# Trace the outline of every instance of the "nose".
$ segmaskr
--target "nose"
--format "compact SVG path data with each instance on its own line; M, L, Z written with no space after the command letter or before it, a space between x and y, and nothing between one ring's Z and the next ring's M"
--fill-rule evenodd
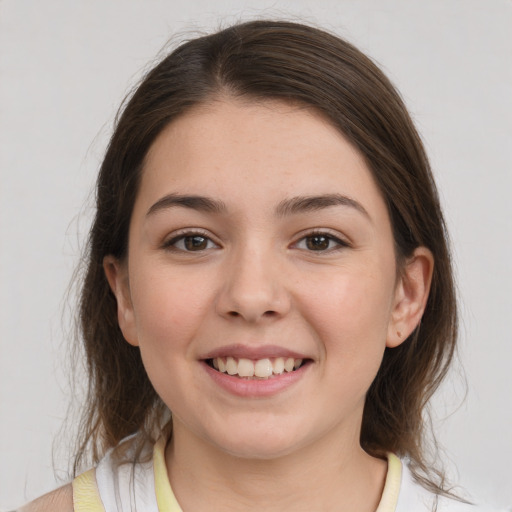
M280 318L287 314L290 309L291 301L285 282L285 274L281 265L276 257L272 255L272 251L266 251L259 249L246 248L232 255L231 261L226 261L225 277L217 301L217 310L220 315L226 318L239 318L251 323L256 323Z

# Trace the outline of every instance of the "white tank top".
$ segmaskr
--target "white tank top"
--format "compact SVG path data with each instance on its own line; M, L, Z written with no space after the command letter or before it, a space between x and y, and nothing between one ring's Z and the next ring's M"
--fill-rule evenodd
M175 497L168 480L164 454L166 441L162 438L154 446L152 459L146 463L117 463L110 451L96 467L77 477L73 482L73 499L75 512L183 512ZM391 453L388 457L388 470L381 500L376 512L492 512L491 509L477 507L444 497L438 497L415 482L406 464Z

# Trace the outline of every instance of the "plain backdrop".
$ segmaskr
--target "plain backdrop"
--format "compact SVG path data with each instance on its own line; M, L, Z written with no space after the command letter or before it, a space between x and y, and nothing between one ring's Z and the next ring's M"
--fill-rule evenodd
M464 384L460 368L453 372L436 402L436 431L445 450L450 474L475 497L499 505L512 505L512 482L510 463L512 452L512 339L508 323L512 318L512 6L510 0L187 0L0 0L0 487L0 509L9 509L55 487L65 472L69 455L66 451L69 434L61 429L70 398L68 352L73 301L65 300L66 291L76 265L91 216L91 190L119 103L172 35L180 39L243 19L274 17L312 22L343 36L371 55L384 69L401 92L424 139L437 178L452 236L461 301L461 360L467 380L467 398L463 404Z

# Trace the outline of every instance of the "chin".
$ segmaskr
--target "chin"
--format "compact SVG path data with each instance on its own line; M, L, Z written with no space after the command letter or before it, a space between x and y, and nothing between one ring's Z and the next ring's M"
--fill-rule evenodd
M251 444L245 443L241 443L236 446L223 447L223 450L230 455L237 458L249 460L257 460L266 461L278 459L286 456L293 452L294 452L294 447L271 444L265 443L263 446L260 439L260 442Z
M300 443L298 440L294 441L293 437L290 433L282 430L280 432L276 430L272 431L262 429L261 431L252 432L240 431L240 435L232 435L223 439L218 439L214 441L215 446L225 453L234 457L250 460L271 460L284 457L292 453L302 447L305 443Z

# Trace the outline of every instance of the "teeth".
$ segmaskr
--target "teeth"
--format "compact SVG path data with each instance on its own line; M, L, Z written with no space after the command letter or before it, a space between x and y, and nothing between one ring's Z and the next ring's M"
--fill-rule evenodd
M279 375L283 373L284 372L285 364L284 358L280 357L274 360L273 367L273 373L277 375Z
M261 378L267 378L271 376L273 372L272 364L269 359L262 359L257 361L254 365L254 375Z
M285 371L289 372L293 371L294 367L295 360L292 358L287 358L285 361L285 366L284 364Z
M253 377L255 373L255 366L253 362L251 360L242 358L238 361L238 375L241 377Z
M226 361L226 370L229 375L234 375L238 373L238 365L236 361L232 357L228 357Z
M237 375L244 378L255 378L267 379L274 375L280 375L285 372L291 372L295 369L298 369L302 364L303 360L299 359L278 357L274 359L265 358L254 361L249 359L244 358L236 359L231 356L226 358L214 358L212 361L213 367L223 373L226 373L233 376Z

